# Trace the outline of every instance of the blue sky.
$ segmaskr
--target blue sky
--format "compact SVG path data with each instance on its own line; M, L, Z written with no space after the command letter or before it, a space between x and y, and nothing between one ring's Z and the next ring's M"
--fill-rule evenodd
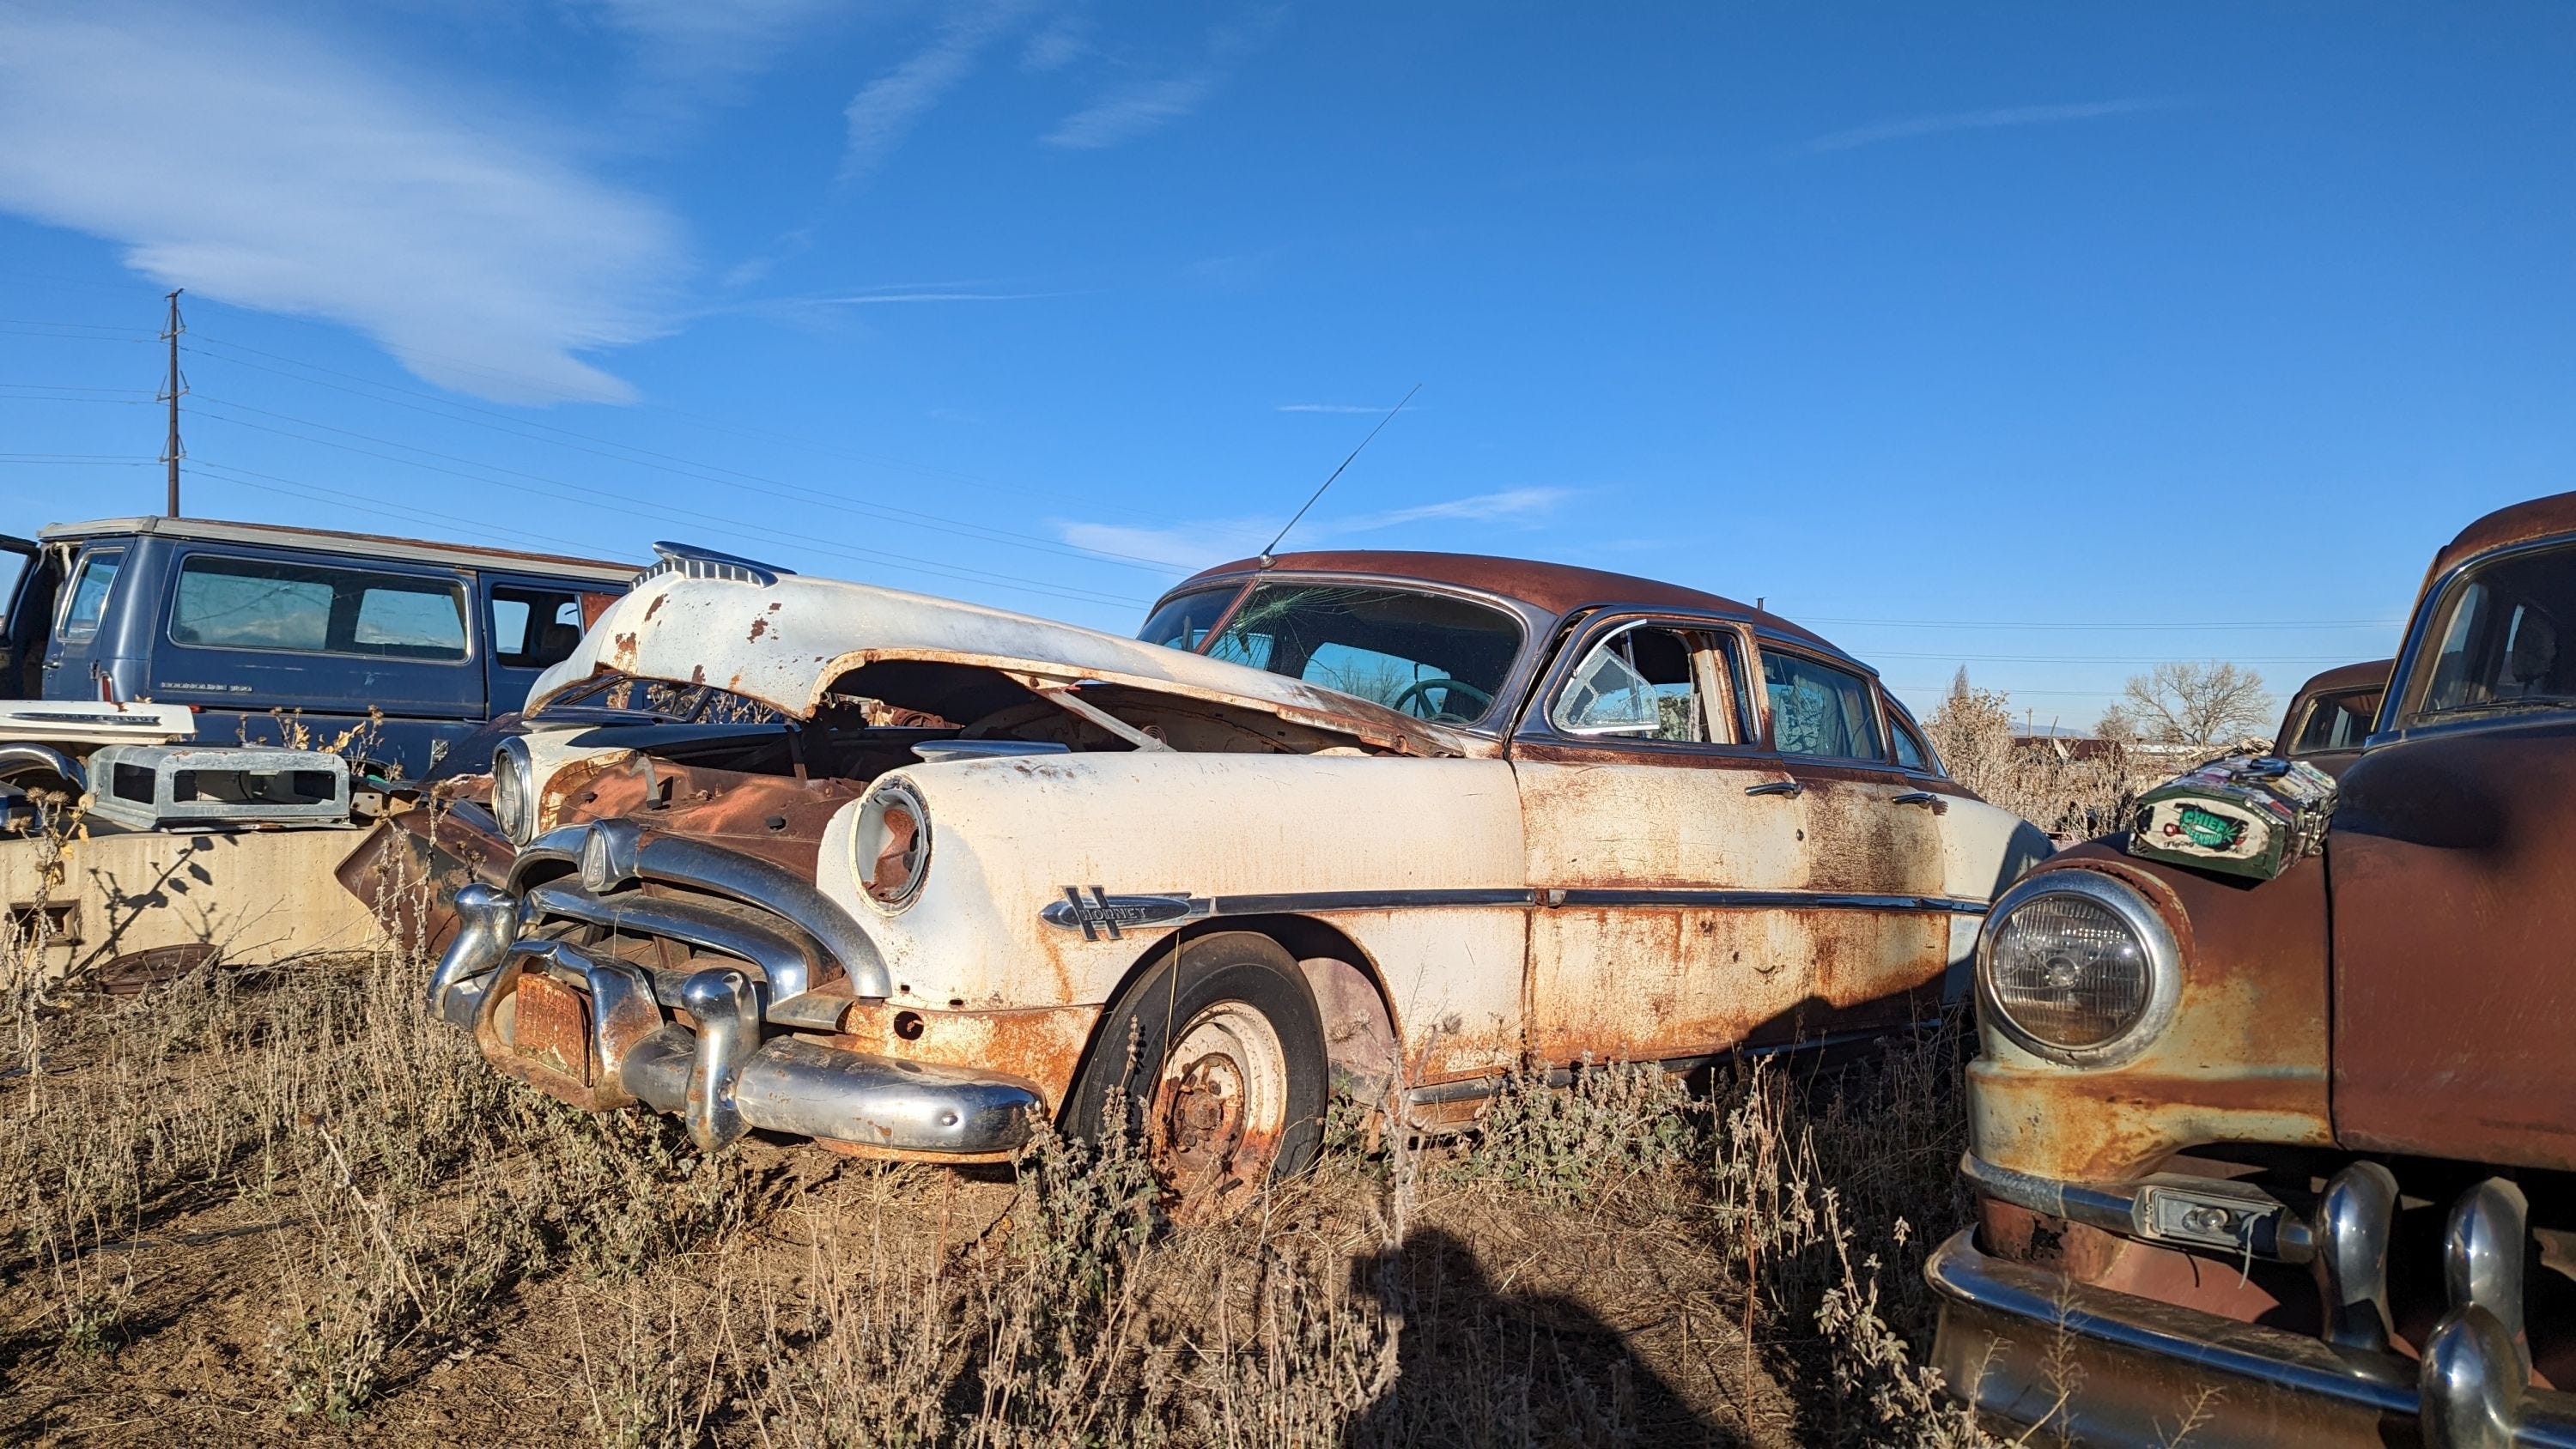
M1921 709L1961 664L2042 720L2089 723L2125 677L2164 657L2241 659L2282 689L2324 665L2386 652L2431 550L2475 514L2576 479L2576 11L2564 6L1788 6L837 4L817 0L468 0L468 4L0 5L0 420L0 530L159 507L159 293L187 287L189 511L641 557L655 537L689 537L785 564L1125 629L1188 566L1255 549L1407 388L1422 389L1289 543L1446 548L1557 558L1759 597L1871 659Z

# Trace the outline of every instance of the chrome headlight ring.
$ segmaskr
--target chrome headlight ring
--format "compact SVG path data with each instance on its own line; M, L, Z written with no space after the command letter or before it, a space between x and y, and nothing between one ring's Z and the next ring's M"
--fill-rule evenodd
M905 778L881 778L860 803L851 835L852 867L862 895L879 909L893 915L907 908L918 894L931 863L933 839L929 809L919 790Z
M2070 868L2042 872L2018 883L1996 900L1980 933L1976 955L1976 977L1981 1015L2018 1048L2063 1065L2091 1068L2115 1067L2134 1059L2164 1033L2178 1005L2182 962L2181 946L2166 919L2140 891L2108 873ZM2136 1004L2125 1025L2097 1040L2077 1043L2049 1039L2018 1018L1998 985L1996 954L2017 911L2052 899L2109 916L2134 944L2144 976L2135 993Z
M537 797L534 767L525 739L514 736L501 742L494 754L492 773L491 811L506 837L516 846L525 847L536 835Z

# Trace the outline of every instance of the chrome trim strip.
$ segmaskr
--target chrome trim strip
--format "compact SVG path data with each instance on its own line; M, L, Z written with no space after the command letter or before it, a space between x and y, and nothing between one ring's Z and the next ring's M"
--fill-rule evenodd
M1633 906L1711 909L1847 909L1881 911L1913 911L1960 915L1985 915L1989 904L1965 898L1923 895L1801 891L1631 889L1570 889L1546 891L1549 906Z
M1217 916L1298 912L1386 910L1451 907L1529 907L1536 904L1537 892L1524 888L1461 888L1453 889L1324 891L1222 896L1208 900L1206 914Z

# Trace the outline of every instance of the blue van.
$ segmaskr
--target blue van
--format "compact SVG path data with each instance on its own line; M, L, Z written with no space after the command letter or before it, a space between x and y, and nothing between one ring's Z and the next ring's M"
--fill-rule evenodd
M190 705L197 711L200 742L294 744L299 726L311 748L353 729L352 774L415 780L488 720L519 708L541 670L571 653L586 626L638 573L632 565L330 531L171 517L143 517L51 526L32 540L0 536L0 548L25 558L0 624L0 698L141 701Z

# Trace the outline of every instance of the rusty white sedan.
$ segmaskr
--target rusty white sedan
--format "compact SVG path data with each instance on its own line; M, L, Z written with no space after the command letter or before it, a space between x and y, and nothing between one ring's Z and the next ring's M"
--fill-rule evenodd
M1948 778L1919 728L1864 664L1788 620L1688 588L1556 565L1443 554L1307 553L1218 567L1176 588L1136 639L664 545L664 557L537 686L523 732L501 747L487 796L394 818L366 859L403 855L455 883L456 928L429 987L433 1012L475 1035L491 1063L579 1106L674 1112L709 1147L752 1129L808 1136L853 1153L962 1161L1007 1157L1038 1115L1090 1135L1122 1105L1185 1210L1213 1214L1312 1159L1335 1081L1421 1124L1465 1120L1509 1071L1614 1059L1694 1064L1734 1050L1882 1035L1933 1014L1961 982L1988 901L2046 841Z

